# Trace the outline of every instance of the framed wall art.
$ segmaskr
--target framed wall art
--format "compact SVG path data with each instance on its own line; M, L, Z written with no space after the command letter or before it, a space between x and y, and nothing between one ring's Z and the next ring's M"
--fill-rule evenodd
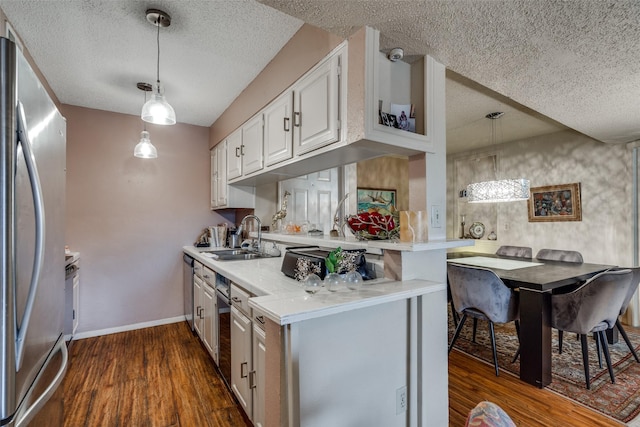
M375 211L385 215L389 214L394 212L396 207L396 189L384 189L362 188L357 188L357 195L358 213Z
M538 187L534 187L530 189L530 197L528 201L528 216L529 222L573 221L581 221L581 194L580 183L567 184Z

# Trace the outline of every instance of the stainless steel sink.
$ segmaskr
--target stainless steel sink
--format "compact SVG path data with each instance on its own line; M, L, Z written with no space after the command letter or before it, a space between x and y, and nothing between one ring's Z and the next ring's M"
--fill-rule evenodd
M269 254L260 252L250 251L246 249L230 249L228 250L204 251L210 253L214 255L214 259L221 261L249 260L253 259L262 258L269 258L274 256Z

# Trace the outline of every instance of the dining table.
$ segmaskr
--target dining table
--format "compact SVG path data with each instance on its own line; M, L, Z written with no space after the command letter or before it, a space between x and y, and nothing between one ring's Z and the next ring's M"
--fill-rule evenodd
M452 252L447 254L447 261L457 264L488 268L495 272L507 286L519 289L520 325L520 379L541 389L552 382L551 368L552 362L551 293L565 291L597 274L616 266L610 265L540 260L533 258L518 258L471 252Z

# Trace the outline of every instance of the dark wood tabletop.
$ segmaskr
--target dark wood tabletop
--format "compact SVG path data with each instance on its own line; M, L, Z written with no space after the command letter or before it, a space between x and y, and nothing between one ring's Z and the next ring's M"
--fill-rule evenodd
M542 260L527 258L519 258L499 256L494 254L490 254L467 252L456 252L447 254L447 258L452 261L458 258L475 257L484 257L510 259L514 260L534 262L544 264L539 266L533 266L509 270L504 270L496 268L490 268L509 286L530 289L538 291L550 291L583 281L598 273L614 267L613 265L582 263L574 263Z

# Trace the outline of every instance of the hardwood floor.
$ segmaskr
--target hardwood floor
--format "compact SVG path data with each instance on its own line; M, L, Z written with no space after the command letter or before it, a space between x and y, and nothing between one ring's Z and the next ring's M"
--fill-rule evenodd
M619 426L624 425L618 422L545 389L539 389L521 381L516 377L502 370L499 377L495 377L494 366L481 362L455 350L449 354L449 426L464 426L469 411L479 402L483 400L491 401L502 407L509 415L517 426L536 427L534 426L590 427Z
M73 343L70 350L70 366L62 384L64 397L65 417L64 425L68 427L125 426L139 427L143 426L224 427L252 425L246 422L241 411L217 372L213 362L196 337L191 334L186 322L79 340Z
M63 389L66 427L127 426L180 426L187 427L250 426L217 372L211 359L196 337L189 331L185 322L75 341L70 349L70 366L62 385ZM492 367L454 350L449 356L449 426L464 426L467 414L480 400L489 400L498 404L509 414L517 425L522 427L549 426L588 426L592 427L621 425L612 420L549 391L537 389L504 372L496 378Z

